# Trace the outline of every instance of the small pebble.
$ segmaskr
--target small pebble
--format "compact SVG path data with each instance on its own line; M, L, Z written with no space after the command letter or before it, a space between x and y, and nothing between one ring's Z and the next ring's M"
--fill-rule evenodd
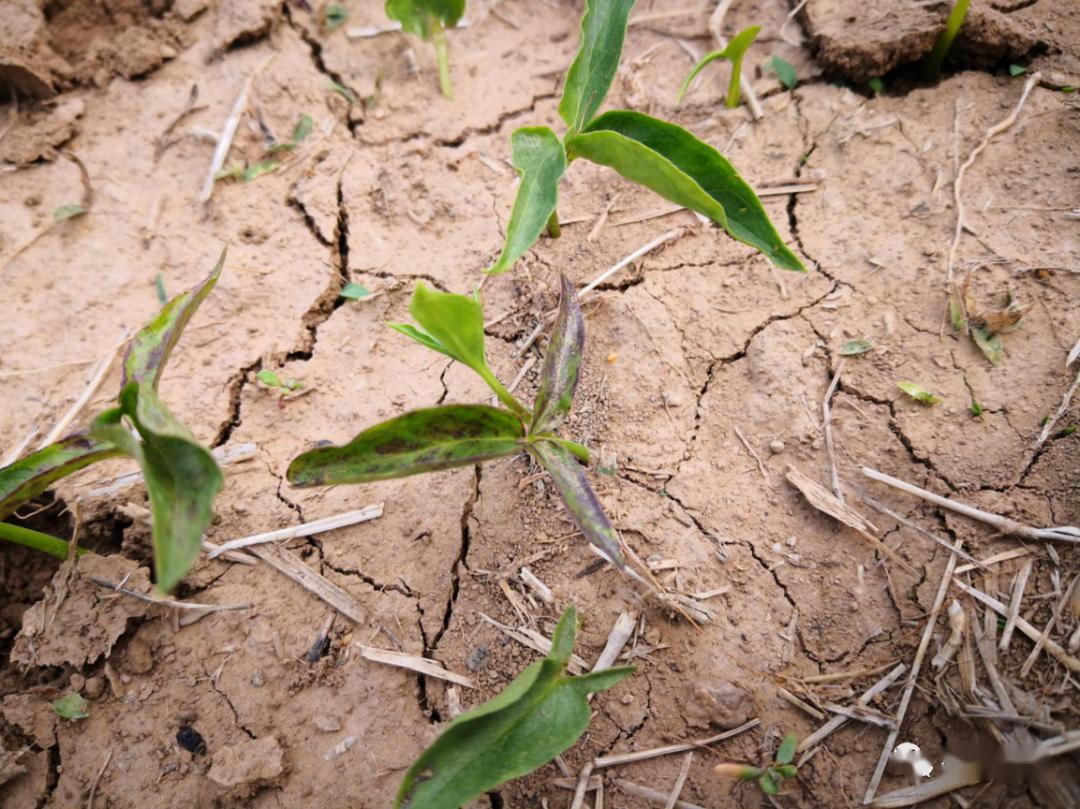
M255 670L252 674L250 680L252 686L257 687L261 687L264 683L264 679L261 670Z
M606 356L606 362L609 364L613 364L617 361L618 357L617 353L613 352Z
M778 439L772 441L769 445L770 450L775 454L782 453L785 449L785 445L783 441Z
M313 718L313 723L317 730L326 733L331 733L340 731L341 727L340 723L335 717L324 715L320 715Z

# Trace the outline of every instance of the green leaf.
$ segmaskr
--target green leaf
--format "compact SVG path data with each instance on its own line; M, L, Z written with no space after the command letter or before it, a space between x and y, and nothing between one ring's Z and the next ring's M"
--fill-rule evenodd
M214 268L206 278L192 288L174 298L145 326L133 338L124 359L122 388L131 382L145 383L156 390L162 372L186 325L213 288L219 278L226 256L226 250L223 250Z
M33 549L53 556L62 560L67 558L69 554L69 546L67 542L59 538L11 523L0 522L0 540L9 542ZM80 556L88 552L85 548L78 547L75 553Z
M371 293L364 285L353 282L349 282L344 285L339 294L340 297L352 300L359 300L363 298L368 297Z
M781 764L772 769L781 776L787 778L792 778L797 777L798 769L796 766L789 764Z
M69 204L58 207L54 212L54 221L59 222L83 215L88 212L88 208L80 204Z
M496 697L474 710L457 717L407 771L393 806L414 809L457 809L471 799L510 780L529 773L571 747L587 727L591 713L587 695L610 687L635 670L631 667L610 668L575 678L564 673L575 636L576 610L569 606L560 620L554 636L552 654L527 668Z
M362 483L475 464L485 460L511 455L521 450L525 431L520 419L506 410L482 405L450 405L412 411L369 428L344 445L321 447L305 452L293 460L288 469L288 480L296 486L333 485L348 483Z
M159 306L163 306L169 301L162 274L158 273L155 280L155 288Z
M783 243L754 191L720 153L679 126L632 111L613 111L600 116L581 134L566 142L570 158L580 156L614 169L630 180L646 186L665 198L708 216L723 226L732 237L758 249L778 267L805 273L804 265Z
M794 66L779 56L773 55L768 61L768 65L776 75L778 79L784 87L790 90L794 89L798 83L797 75Z
M284 380L273 371L269 369L261 369L256 375L256 379L261 383L269 387L281 389L288 392L299 390L303 388L303 383L293 379Z
M341 96L351 105L355 105L357 101L355 94L348 87L336 82L330 82L329 88L331 92L333 92Z
M964 21L970 4L970 0L956 0L956 4L947 18L945 28L939 35L930 54L927 58L924 67L924 75L929 79L935 79L939 76L941 67Z
M239 180L243 178L245 169L242 163L235 162L228 167L225 167L215 172L214 177L215 182L223 180Z
M425 345L458 361L475 371L484 379L505 405L526 420L531 415L505 388L490 369L485 359L483 315L480 301L475 297L430 290L419 281L410 303L410 312L419 325L420 329L404 324L388 324L393 328Z
M873 347L873 342L867 339L848 340L840 347L839 354L842 356L852 356L861 354L870 351Z
M1029 69L1028 67L1020 65L1015 64L1011 64L1008 69L1010 76L1015 77L1025 74Z
M1000 336L995 333L991 333L984 329L979 327L972 327L971 334L973 340L991 364L996 365L1000 363L1004 357L1004 348Z
M708 53L697 62L683 81L676 98L676 107L680 103L690 84L705 66L718 59L725 59L731 61L732 67L726 102L726 106L730 108L738 107L740 88L741 64L745 53L760 31L760 26L751 26L740 32L730 40L725 48Z
M941 399L915 383L905 381L897 382L897 387L910 397L923 404L930 405L940 403Z
M590 453L587 447L570 440L562 438L550 433L538 433L530 432L529 441L537 441L541 440L554 442L564 448L582 463L587 465L591 462ZM597 471L601 473L605 473L604 467L598 467ZM614 476L614 469L610 474Z
M79 693L70 693L53 702L52 707L56 714L62 718L72 720L83 719L89 717L87 701Z
M797 736L793 733L789 733L783 739L776 755L776 762L782 765L788 765L794 758L798 742Z
M313 128L313 120L310 115L305 114L300 118L295 127L292 136L293 144L298 144L305 140L310 134Z
M332 4L326 6L323 11L323 23L325 28L328 32L332 32L342 25L348 19L348 11L340 5Z
M565 172L567 163L564 148L553 131L546 127L524 127L516 130L511 137L513 164L521 176L507 231L505 245L499 258L487 273L497 274L508 270L538 239L556 209L558 197L558 183Z
M880 78L875 77L870 79L867 84L871 91L876 95L881 95L885 89L884 81Z
M974 400L970 404L970 411L972 416L977 418L977 417L981 416L985 409L981 404Z
M570 452L560 444L545 440L539 440L528 443L528 449L549 474L560 494L572 519L588 541L592 543L613 563L622 570L624 563L617 535L587 479L584 470Z
M20 506L36 497L50 487L54 482L98 461L119 455L120 451L112 444L80 433L71 435L19 459L0 470L0 519L7 517Z
M530 432L546 432L555 430L570 411L578 379L584 343L584 322L575 286L563 275L561 279L561 290L559 310L545 356L539 391L536 398Z
M774 776L771 772L766 771L759 777L758 782L759 787L762 793L771 796L778 794L779 790L779 785Z
M569 128L568 138L586 127L604 102L619 65L629 16L635 0L586 0L585 12L582 19L578 51L566 77L559 109L560 115Z
M465 0L386 0L385 13L391 19L401 24L404 31L419 36L425 40L429 39L438 27L449 28L457 24L465 10Z
M250 182L262 175L276 171L279 166L275 161L260 161L246 168L243 173L242 178L245 183Z
M960 303L958 299L955 295L950 295L949 300L949 305L950 321L954 331L962 331L966 323Z
M212 455L168 410L148 383L129 382L120 393L121 407L102 414L93 424L92 433L115 443L139 462L151 504L156 587L159 591L168 592L181 580L199 554L202 537L211 522L213 501L223 485L223 476ZM129 417L138 433L141 443L125 428L121 416Z

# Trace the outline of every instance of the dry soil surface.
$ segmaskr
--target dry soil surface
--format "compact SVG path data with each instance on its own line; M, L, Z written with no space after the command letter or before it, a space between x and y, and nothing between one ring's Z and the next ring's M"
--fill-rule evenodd
M455 101L439 96L431 48L396 32L350 39L349 28L386 25L379 1L344 0L348 22L330 33L302 0L12 0L0 23L0 81L19 88L20 101L0 107L0 284L0 449L36 445L83 391L94 366L158 308L157 279L171 295L203 278L229 243L223 278L183 337L161 387L163 398L200 439L225 451L253 443L255 457L229 467L209 540L218 542L384 502L382 518L286 546L361 605L362 622L337 616L322 655L307 656L331 609L268 565L201 559L176 594L201 603L250 605L185 623L176 613L102 590L89 575L149 590L146 496L138 486L101 497L90 492L131 467L118 461L74 476L32 521L106 556L70 569L21 549L0 547L0 743L16 760L0 772L3 807L388 806L404 771L456 709L482 703L537 656L483 618L550 634L563 605L576 604L582 621L576 652L592 663L621 611L639 616L627 653L639 672L596 699L590 729L563 758L574 774L592 757L703 738L757 717L760 725L695 754L681 799L701 807L761 806L761 793L713 774L717 761L765 761L788 730L805 737L823 722L780 696L795 691L823 711L852 701L896 663L911 665L950 552L863 502L866 496L979 560L1023 550L966 579L1007 603L1017 570L1034 561L1023 612L1039 630L1064 605L1050 639L1067 646L1078 608L1064 598L1080 567L1071 546L1023 542L864 479L863 465L1034 526L1078 524L1078 397L1040 448L1035 440L1074 380L1065 360L1080 333L1080 108L1070 86L1080 85L1080 12L1070 2L976 2L947 77L929 86L912 81L910 65L929 51L949 4L811 0L790 20L787 2L733 2L724 31L764 26L746 64L765 116L722 107L726 68L710 69L677 111L672 100L692 57L712 47L706 24L713 6L639 1L609 103L675 119L718 148L760 189L805 184L764 197L769 216L812 271L780 275L751 250L604 169L575 161L561 187L562 238L541 240L511 273L483 283L490 361L527 398L535 391L544 344L518 350L556 300L560 272L582 285L642 245L674 229L667 242L611 277L586 303L587 343L582 382L566 432L600 459L590 476L625 542L669 590L696 595L710 618L697 626L594 557L572 528L551 486L525 458L362 487L298 490L283 481L289 459L320 441L344 442L365 426L408 409L487 396L480 380L385 327L404 318L415 282L466 293L497 254L515 189L508 136L519 125L555 126L562 75L576 49L579 3L551 0L471 1L466 26L450 33ZM1018 103L1027 76L1009 77L1010 60L1043 71L1013 126L990 143L966 172L956 274L973 273L973 304L989 312L1011 297L1025 312L996 366L946 321L945 272L956 223L955 168ZM937 762L987 731L964 707L994 693L981 663L972 695L955 660L940 672L928 662L950 631L941 616L900 734ZM832 736L776 801L788 808L858 805L888 732L854 721ZM1077 679L1045 653L1022 675L1032 643L1019 635L997 662L1019 714L1035 718L1038 738L1078 725ZM217 182L209 206L198 202L219 132L245 83L251 88L228 163L260 161L270 136L286 142L303 114L315 120L310 138L254 182ZM786 479L787 466L831 487L822 401L838 375L830 406L833 453L847 503L868 518L894 557L812 506ZM684 758L672 755L603 770L606 806L645 807L622 781L670 792ZM483 799L493 807L568 806L571 796L551 764ZM470 690L360 658L356 643L430 657L476 681ZM1054 805L1038 778L998 779L982 794L982 806ZM88 718L58 721L48 702L74 687L89 699ZM254 381L263 367L303 383L305 395L287 400ZM107 406L120 380L114 367L73 427ZM795 65L801 83L789 92L763 64L775 54ZM53 224L56 208L86 200L80 161L94 193L88 214ZM926 407L896 388L903 379L924 385L942 400ZM548 605L520 581L523 563L554 592ZM879 715L895 715L903 680L870 705ZM841 347L852 338L872 341L870 352L842 359ZM360 302L338 297L347 280L374 293ZM911 784L910 773L888 771L881 792ZM984 610L951 589L974 623ZM882 75L887 92L874 96L862 82Z

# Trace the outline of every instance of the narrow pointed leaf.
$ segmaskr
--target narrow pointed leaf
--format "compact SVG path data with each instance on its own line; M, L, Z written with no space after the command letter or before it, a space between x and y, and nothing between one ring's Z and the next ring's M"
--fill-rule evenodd
M457 24L465 10L466 0L386 0L385 9L386 16L401 24L404 31L421 37L426 40L430 38L436 26L450 28Z
M559 112L572 134L585 128L604 102L619 65L629 16L635 0L587 0L582 22L578 51L566 77Z
M119 450L109 442L96 439L86 434L73 434L26 456L0 470L0 519L7 517L19 507L43 492L56 481L88 465L120 454Z
M570 452L559 444L543 440L529 444L529 450L550 475L564 502L573 520L585 537L606 555L608 559L621 568L624 564L617 536L596 495L586 478L585 471Z
M328 485L368 482L469 465L519 452L525 430L519 418L508 411L483 405L451 405L411 411L365 430L345 445L315 448L292 460L287 473L290 483L301 486Z
M612 669L582 678L566 676L565 665L573 644L576 614L571 606L561 618L553 645L565 654L550 656L528 667L499 695L487 703L456 718L410 768L401 785L394 806L415 809L457 809L471 799L507 781L535 770L572 746L588 725L591 710L586 695L609 687L633 671L629 668Z
M575 286L562 275L560 305L545 357L541 377L540 388L536 398L530 432L545 432L555 430L570 411L578 379L584 342L584 322Z
M630 180L646 186L667 199L715 219L733 238L759 249L776 267L805 272L805 267L790 249L785 246L755 193L728 161L713 148L679 126L631 111L613 111L600 116L581 134L566 142L570 157L584 157L594 162L611 167Z
M208 277L191 289L179 295L162 308L155 318L134 336L124 360L122 387L132 382L145 383L156 390L162 372L186 325L217 282L227 254L223 249L216 265Z
M556 209L558 197L558 184L566 169L566 155L562 144L552 130L546 127L527 127L517 129L511 137L513 165L522 177L510 217L504 247L497 261L487 272L497 274L508 270L538 239Z
M752 26L740 32L730 40L725 48L707 54L698 61L691 70L681 84L676 100L676 106L680 103L692 81L708 64L719 59L725 59L732 62L732 73L729 82L727 105L731 107L737 106L739 95L739 85L741 73L741 64L745 53L760 31L760 26Z
M50 555L60 559L66 559L69 553L69 545L65 540L11 523L0 522L0 540L24 546ZM78 547L75 553L80 556L88 552L85 548Z
M410 305L410 312L419 325L419 329L403 324L391 324L392 327L423 344L460 362L478 373L506 406L524 418L528 418L529 414L504 387L488 366L485 355L482 305L475 297L430 290L422 282L417 284Z
M156 584L159 591L168 592L180 581L198 556L203 535L212 520L212 505L225 480L212 455L168 410L149 384L130 383L121 393L121 409L134 425L142 443L129 448L140 464L150 500ZM126 428L117 420L110 426L103 424L95 426L114 435Z

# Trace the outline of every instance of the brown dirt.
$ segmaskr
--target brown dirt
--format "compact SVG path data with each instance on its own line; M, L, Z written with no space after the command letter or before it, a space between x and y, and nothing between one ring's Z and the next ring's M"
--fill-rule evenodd
M756 184L814 178L818 191L764 201L784 237L817 267L806 276L774 275L759 256L685 214L620 225L667 203L594 166L575 162L561 189L563 237L539 242L513 273L484 283L491 365L505 381L518 374L517 345L555 301L559 271L581 284L668 228L685 226L682 237L616 275L586 307L588 338L582 385L565 434L590 445L606 470L592 480L623 538L640 557L679 561L660 580L687 593L728 587L706 603L714 620L695 630L614 572L596 569L549 487L525 458L363 487L296 491L282 480L290 458L321 440L344 441L364 426L410 408L487 396L477 378L384 327L404 317L414 281L466 292L497 253L514 191L507 136L519 124L557 124L559 78L576 47L577 11L568 3L507 0L450 36L457 101L438 95L431 48L396 34L358 40L324 32L300 2L50 3L25 38L22 53L63 60L45 76L60 92L56 109L23 101L0 145L0 155L20 168L0 175L0 260L7 310L0 328L0 447L49 429L83 389L90 365L156 309L155 277L173 294L204 276L226 241L231 251L220 283L184 336L161 387L165 400L202 440L226 448L253 441L257 458L229 469L209 539L221 541L384 501L382 519L287 546L358 601L370 618L362 627L337 618L326 657L305 661L329 608L270 568L201 560L177 594L197 602L253 605L179 627L168 612L104 593L80 574L16 548L0 548L0 751L28 751L0 777L3 807L82 807L107 756L95 807L386 806L409 765L451 713L443 683L360 659L352 641L430 656L480 683L460 696L465 708L487 699L535 657L479 618L520 623L499 582L524 595L516 573L523 561L583 618L577 653L594 660L620 610L643 612L633 677L596 699L593 724L565 759L575 770L591 756L699 737L749 711L762 725L696 757L682 798L706 807L759 806L754 787L717 780L712 762L760 760L786 730L806 735L818 724L777 696L785 677L872 669L911 659L947 559L939 547L864 508L914 575L811 506L783 478L787 464L828 482L820 404L846 339L869 337L874 351L846 361L832 416L839 471L855 504L859 489L983 558L1019 543L862 480L863 464L1037 526L1080 522L1078 436L1059 435L1033 454L1034 438L1072 380L1063 360L1078 337L1080 122L1075 96L1054 90L1077 75L1078 20L1067 4L972 4L1032 30L1047 86L1036 86L1017 125L988 148L964 179L968 226L957 259L978 269L980 294L1010 293L1030 309L997 367L942 325L944 265L954 226L953 167L1016 102L1023 80L973 71L873 99L824 81L822 74L863 80L925 53L925 26L943 14L936 5L898 17L898 4L811 2L782 40L783 4L734 3L727 29L764 24L747 64L767 114L759 123L719 105L725 71L708 74L676 115L671 102L690 61L673 36L707 49L704 13L633 25L610 103L675 118L720 148ZM317 128L295 164L250 183L219 183L207 212L196 204L213 148L190 129L220 129L245 77L259 71L229 160L259 160L264 147L257 116L283 141L304 113ZM859 804L885 733L865 725L837 732L780 800L784 806L827 807ZM145 495L139 489L79 503L80 543L106 554L112 581L150 561ZM1020 678L1030 642L1018 638L998 665L1054 721L1077 726L1076 687L1046 658ZM973 735L973 726L936 703L934 676L924 672L903 729L934 758ZM1055 590L1078 573L1076 552L1059 546L1057 560L1037 548L1030 620L1045 626ZM552 765L500 790L492 805L566 807ZM129 466L115 461L73 477L37 521L68 537L73 525L58 510ZM610 806L645 806L614 788L611 776L670 790L681 761L669 757L607 771ZM53 228L15 257L15 250L83 192L75 164L50 158L63 147L86 163L96 195L91 213ZM87 720L54 722L42 706L74 687L91 700ZM287 403L254 381L261 366L300 380L313 392ZM1023 785L994 784L988 805L1053 805ZM796 65L802 84L791 94L758 66L774 52ZM816 690L820 698L842 703L876 679L867 675ZM381 3L346 2L350 26L382 24ZM928 409L897 391L898 379L918 381L944 398ZM199 105L157 157L160 138L186 106L196 84ZM337 290L349 279L382 295L341 305ZM1019 559L982 584L1006 600ZM115 368L83 415L103 409L120 380ZM549 635L560 610L536 607L536 628ZM177 744L184 727L203 737L205 753ZM588 242L594 219L618 196L607 226ZM737 426L763 460L767 480L735 434ZM539 361L520 383L523 397L536 391ZM976 65L1003 58L975 42ZM331 81L350 88L357 105L328 90ZM874 707L895 711L896 689ZM668 8L643 1L635 16ZM1060 425L1080 421L1076 402ZM883 791L908 783L889 774Z

